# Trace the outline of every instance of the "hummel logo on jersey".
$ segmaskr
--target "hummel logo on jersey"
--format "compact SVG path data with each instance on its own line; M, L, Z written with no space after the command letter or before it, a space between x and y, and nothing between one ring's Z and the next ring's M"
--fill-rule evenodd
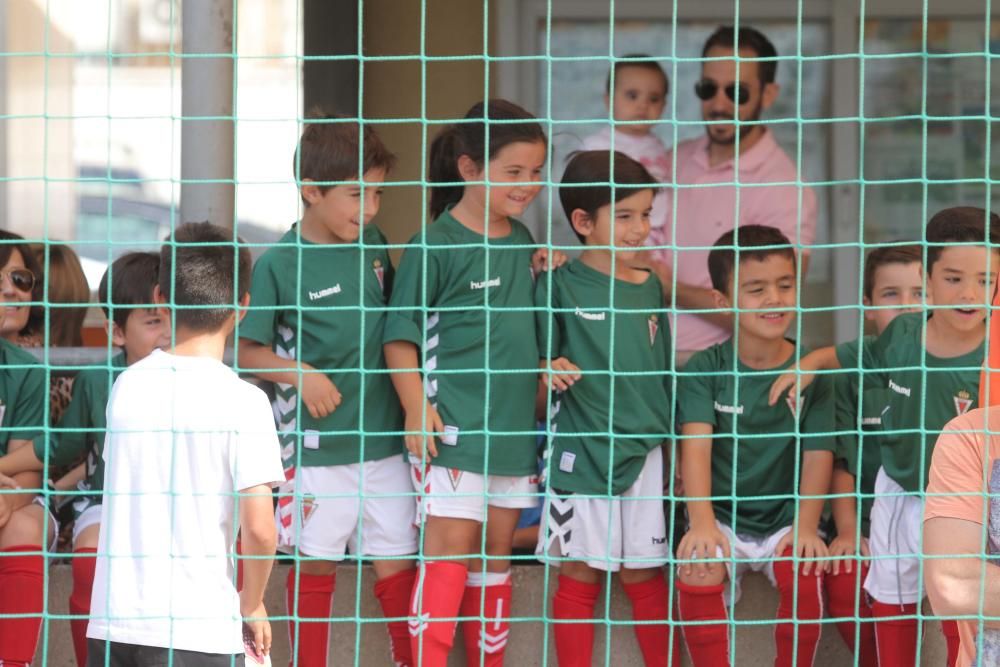
M716 401L714 403L714 408L716 411L728 414L734 414L739 415L743 414L744 410L744 405L735 406L723 405Z
M651 536L652 544L655 545L661 545L666 543L666 537L657 537L653 536L652 538Z
M336 294L338 294L342 291L340 283L335 285L315 292L310 290L309 295L310 300L315 300Z
M604 321L606 318L606 313L602 312L596 313L583 311L581 308L577 307L574 314L579 317L586 320L593 321Z
M880 416L876 417L862 417L861 422L862 426L879 426L882 424L882 420Z
M888 385L891 390L899 394L909 397L911 396L911 388L901 386L897 384L891 379L889 379Z
M973 400L970 393L964 390L961 390L953 397L957 415L960 416L966 413L971 407L973 403Z
M501 284L501 277L497 277L492 279L481 281L470 281L470 290L480 290L493 287L499 287Z

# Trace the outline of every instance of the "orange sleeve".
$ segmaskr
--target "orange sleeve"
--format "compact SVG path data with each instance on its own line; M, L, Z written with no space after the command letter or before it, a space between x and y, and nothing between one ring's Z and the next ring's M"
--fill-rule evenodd
M980 524L984 523L986 484L989 462L985 440L987 436L982 429L983 411L977 410L952 420L939 437L933 453L927 490L924 518L956 518Z
M989 349L987 363L982 370L979 395L979 407L987 407L994 405L1000 405L1000 290L996 290L994 296L989 321L988 344Z

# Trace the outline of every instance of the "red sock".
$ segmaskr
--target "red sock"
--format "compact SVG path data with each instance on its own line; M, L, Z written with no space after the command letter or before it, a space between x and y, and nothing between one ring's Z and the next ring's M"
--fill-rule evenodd
M871 607L873 616L876 620L875 627L879 667L914 667L916 663L917 635L918 634L916 614L917 607L915 603L899 605L873 601ZM909 618L887 618L887 617L907 616Z
M409 612L409 604L416 579L416 568L411 568L377 581L374 587L374 595L379 600L384 617L399 619L387 622L392 657L396 667L414 667L407 623Z
M946 641L947 653L947 667L954 667L957 663L960 647L960 637L957 622L953 620L941 620L941 629Z
M512 585L509 569L506 573L469 573L460 610L460 616L467 619L462 624L468 667L502 667L510 629L510 611L512 596ZM480 616L486 621L479 621Z
M289 621L289 638L291 653L290 665L301 667L326 667L328 660L329 631L336 576L312 575L300 573L294 567L289 570L286 593L288 614L292 617ZM301 622L295 619L326 619L321 621Z
M873 622L854 622L855 618L865 621L871 619L871 611L863 594L862 584L866 576L868 568L867 563L856 561L852 573L847 573L842 570L836 575L827 573L823 579L827 595L828 615L833 618L848 619L836 623L837 630L844 641L856 656L860 667L877 667L878 663L875 641L875 631Z
M79 667L86 667L88 651L86 633L90 608L90 603L96 565L96 548L80 548L74 550L74 556L72 560L73 589L69 599L69 611L71 615L83 617L70 620L71 632L75 655Z
M0 663L5 664L31 663L39 640L44 603L43 595L44 585L45 559L41 553L27 554L22 552L41 552L44 548L40 545L19 545L0 551ZM31 614L32 616L17 618L3 618L11 614Z
M456 622L464 593L468 570L466 565L451 561L424 562L421 573L414 587L411 602L409 628L412 657L422 667L446 667L448 655L453 644Z
M797 574L792 572L797 564L790 560L780 560L774 564L774 573L779 593L778 619L790 619L797 622L780 622L776 625L775 638L777 651L775 667L809 667L813 665L821 631L820 620L823 614L821 593L824 577L813 574L803 575L799 565ZM782 554L786 558L792 556L793 551L789 548Z
M713 586L690 586L677 579L679 618L682 622L683 636L694 667L712 667L729 665L729 636L727 624L728 616L723 597L724 584ZM707 621L720 621L717 623L704 623Z
M623 582L623 587L631 602L633 619L637 621L662 621L662 624L644 624L634 626L636 636L647 667L668 667L671 655L670 629L667 624L669 620L669 601L670 595L663 573L658 573L654 578L643 582L627 584Z
M593 619L597 599L601 588L600 584L588 584L560 574L557 590L553 600L553 618L558 621ZM554 630L559 667L591 667L594 636L594 624L590 623L556 623Z

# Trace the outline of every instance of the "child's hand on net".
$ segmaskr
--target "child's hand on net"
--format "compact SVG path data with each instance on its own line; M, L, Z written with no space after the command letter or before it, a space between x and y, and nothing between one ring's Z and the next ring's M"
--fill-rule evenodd
M536 275L544 271L556 269L565 264L569 260L566 254L557 250L550 250L547 248L539 248L533 255L531 260L532 270Z
M717 558L720 550L723 558L728 558L730 554L730 545L727 537L716 524L703 528L692 527L683 537L678 547L677 556L682 562L680 566L684 575L689 576L695 572L701 579L708 575L717 567L722 567L723 563L713 562L695 562L701 559Z
M788 549L792 549L794 555L806 560L802 565L802 574L807 576L811 573L819 576L829 568L829 562L825 560L829 555L829 551L824 541L815 530L809 531L800 528L798 532L798 543L794 543L796 530L790 530L779 542L775 550L775 556L783 556Z
M853 535L842 535L838 534L831 542L828 549L830 558L841 557L847 557L843 560L831 560L829 570L831 574L838 575L842 567L845 574L852 573L855 558L862 549L867 550L866 540L862 540L863 547L859 550L859 545L856 543Z
M324 418L336 410L342 402L342 397L339 391L330 379L324 373L309 372L303 374L300 389L301 398L310 415L315 419L320 419Z
M780 401L783 395L785 400L793 410L798 402L798 398L815 379L815 374L806 372L804 368L798 372L790 371L782 374L771 386L768 403L772 407Z
M564 357L560 357L552 360L548 365L552 369L550 370L543 361L543 380L550 389L558 391L566 391L581 377L580 368Z
M406 448L412 457L422 461L426 458L435 458L438 454L435 437L440 437L444 432L443 421L434 407L425 401L423 412L415 411L406 413L404 429L407 432L404 439Z

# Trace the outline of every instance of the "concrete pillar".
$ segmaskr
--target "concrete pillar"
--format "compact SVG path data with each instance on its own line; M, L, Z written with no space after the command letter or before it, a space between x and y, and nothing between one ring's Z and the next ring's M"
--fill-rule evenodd
M205 221L231 228L234 222L234 89L233 0L188 0L183 3L182 20L182 49L185 56L199 55L193 58L185 57L182 63L181 202L181 222Z

